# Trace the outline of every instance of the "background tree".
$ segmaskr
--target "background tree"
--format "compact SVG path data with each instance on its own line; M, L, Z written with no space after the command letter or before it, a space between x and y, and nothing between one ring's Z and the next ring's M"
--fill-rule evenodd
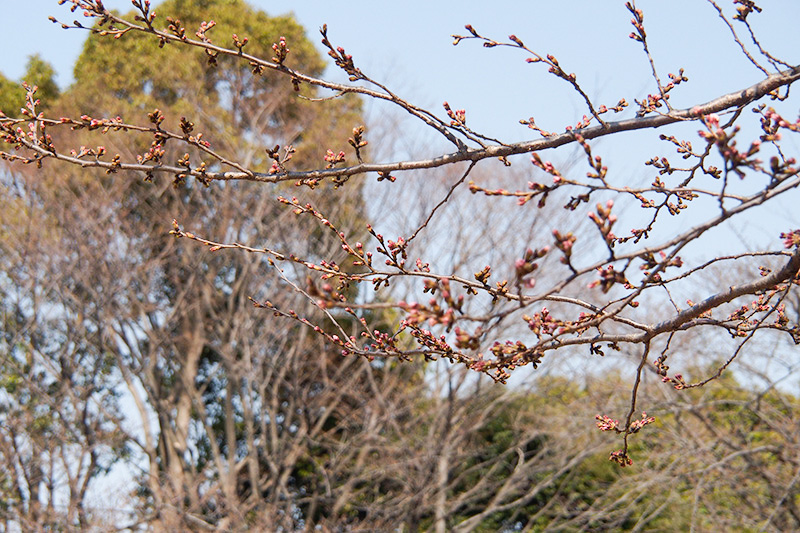
M15 116L25 107L26 97L26 91L22 83L37 87L37 95L45 101L45 106L59 96L60 90L55 81L55 72L52 66L37 55L29 57L24 75L20 83L13 82L4 76L0 77L0 109L7 111L10 116Z
M274 525L326 514L328 502L298 500L329 460L344 460L345 452L336 448L328 435L343 432L343 408L353 417L377 388L391 391L398 377L374 375L369 363L343 360L315 337L276 325L268 316L254 316L248 298L269 292L275 266L258 256L210 257L203 251L176 247L163 212L182 218L192 213L205 228L216 228L221 236L252 240L270 234L303 247L305 254L330 254L339 244L307 230L308 225L286 224L287 215L278 202L245 184L203 185L182 180L154 186L113 176L59 173L8 180L4 196L9 212L3 243L8 293L8 428L8 472L17 471L26 488L19 488L9 515L35 528L54 521L85 525L87 518L55 506L62 490L58 474L79 463L71 456L52 466L57 439L91 422L80 417L97 416L96 426L113 426L117 435L93 435L75 444L79 456L124 443L126 448L107 458L105 468L124 451L126 460L142 469L141 496L147 507L137 504L143 521L163 527L230 527L231 522ZM166 112L204 111L194 125L183 122L187 135L193 126L210 130L236 156L267 170L272 163L262 145L276 131L295 130L297 150L283 151L282 158L323 158L319 138L350 131L358 117L359 103L347 97L320 107L286 97L293 89L264 82L253 89L251 68L222 58L214 75L196 77L206 59L202 51L175 49L168 62L155 65L149 59L158 46L145 39L133 38L120 51L108 43L89 42L77 66L75 84L53 105L64 115L114 107L122 114L137 112L159 97ZM296 40L295 52L310 70L319 72L323 64L298 25L288 18L270 18L237 2L173 3L183 19L197 23L199 9L212 13L221 29L246 20L252 44L266 52L280 33ZM182 155L166 146L118 146L131 158L139 150L178 159ZM78 419L49 424L41 436L23 429L43 424L67 407ZM68 407L37 404L48 386L65 394ZM338 211L345 217L357 216L360 198L354 186ZM69 141L96 147L92 131L64 132ZM52 508L47 516L33 511L44 483ZM136 416L123 421L114 402L120 394ZM82 490L102 471L92 463L80 483ZM46 240L35 238L35 219L52 229ZM305 285L306 274L283 270L282 275ZM25 448L30 438L39 442L32 453L14 452L15 446ZM87 495L71 493L70 498L82 510ZM88 379L86 397L78 397L78 381ZM283 305L305 305L289 293ZM38 330L42 340L20 344ZM379 429L383 415L376 413L370 422ZM85 367L74 351L87 350ZM400 372L413 382L413 367ZM37 474L41 463L50 463L48 472ZM165 85L159 74L167 70L171 77Z

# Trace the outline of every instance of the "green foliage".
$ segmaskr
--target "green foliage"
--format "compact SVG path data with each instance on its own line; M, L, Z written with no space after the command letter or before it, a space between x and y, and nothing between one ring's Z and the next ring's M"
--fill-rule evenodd
M15 116L19 115L21 109L24 104L25 92L21 85L12 81L0 74L0 110L8 116Z
M42 103L45 109L53 103L60 94L60 90L55 80L56 74L54 68L49 63L45 61L38 55L34 55L29 58L22 80L30 86L37 86L36 96Z
M97 114L119 113L121 103L123 111L149 111L157 106L167 114L172 113L189 117L197 123L197 118L206 117L229 135L240 137L253 126L250 119L255 112L280 127L298 116L303 105L297 98L289 98L291 86L287 79L266 73L261 76L253 74L247 62L232 57L218 57L215 66L210 66L207 55L200 49L172 44L159 47L158 41L145 35L124 35L121 39L88 39L74 70L75 91L79 93L85 110ZM311 73L319 73L325 65L301 26L290 17L269 17L266 13L254 10L241 0L212 0L201 2L185 0L170 0L158 6L159 22L166 26L165 16L177 19L188 35L193 35L202 21L214 21L217 25L208 32L208 37L224 46L230 46L233 33L249 39L244 51L263 57L270 57L272 44L284 35L291 46L291 63L298 68ZM279 109L267 115L259 108L279 89L283 99Z
M41 101L40 108L44 110L52 104L60 94L60 90L55 81L55 71L52 66L37 55L33 55L28 60L25 73L19 82L13 82L0 73L0 110L8 116L19 116L21 110L25 104L26 92L22 85L23 81L32 87L38 87L36 97Z

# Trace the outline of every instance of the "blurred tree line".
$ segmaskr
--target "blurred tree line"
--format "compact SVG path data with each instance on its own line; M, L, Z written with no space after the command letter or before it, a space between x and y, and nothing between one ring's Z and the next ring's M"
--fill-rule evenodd
M43 173L18 166L3 169L0 193L0 529L5 531L138 530L167 531L677 531L787 531L800 528L797 482L800 477L800 398L769 387L757 388L727 376L702 389L678 392L650 377L643 390L649 403L660 407L656 428L635 441L638 464L622 471L607 460L613 444L581 414L624 408L616 392L625 381L611 371L573 379L551 376L509 387L494 386L459 369L343 357L316 335L253 308L248 299L272 299L304 316L323 315L302 295L331 289L315 286L301 269L254 254L212 252L170 238L171 219L188 220L205 234L228 241L270 244L309 257L331 257L341 244L290 213L264 187L243 183L154 180L48 165ZM210 143L253 169L268 170L272 161L263 148L291 140L296 161L323 161L328 139L342 138L363 121L360 100L346 97L310 105L317 92L303 85L300 99L271 73L255 74L246 64L221 57L211 70L201 49L166 46L132 35L116 41L88 39L75 68L75 82L60 93L51 66L33 56L23 80L33 85L50 115L102 117L114 112L139 120L157 106L170 121L189 114ZM247 34L250 52L267 58L281 35L291 43L293 58L306 73L319 76L326 63L292 17L271 17L237 0L168 0L159 9L178 14L187 28L213 18L218 35ZM362 183L335 192L317 191L313 199L351 236L365 232ZM138 145L78 128L60 141L132 156L147 153L151 142L144 137ZM0 109L13 116L24 106L25 92L18 83L0 77ZM297 291L272 291L280 276L294 284ZM184 156L167 144L168 161ZM285 195L311 194L285 186Z

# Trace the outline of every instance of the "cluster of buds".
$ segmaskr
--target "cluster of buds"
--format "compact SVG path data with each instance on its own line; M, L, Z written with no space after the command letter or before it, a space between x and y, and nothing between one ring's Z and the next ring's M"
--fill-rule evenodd
M336 164L341 163L345 161L346 155L344 151L339 151L338 153L334 153L331 149L328 149L324 158L327 164L326 169L333 168Z
M687 385L683 377L681 374L676 374L672 377L668 376L669 367L666 363L667 356L666 353L662 353L653 363L657 374L662 377L661 381L664 383L671 383L676 390L686 389Z
M486 286L491 274L491 268L488 264L480 271L475 273L474 276L476 280Z
M347 73L351 82L360 79L364 77L360 70L355 67L352 56L346 53L343 47L334 48L327 37L327 24L323 24L323 26L320 30L322 37L322 44L329 50L328 54L334 61L336 65Z
M348 139L348 143L353 147L356 153L356 156L359 162L363 162L360 149L368 145L368 142L362 137L365 131L365 127L364 125L353 128L352 132L353 136Z
M176 161L176 165L185 168L187 172L191 170L191 166L190 155L186 153ZM188 174L185 172L181 172L174 175L173 184L176 187L183 184Z
M597 271L599 275L599 279L594 280L588 284L588 288L593 288L599 285L604 293L607 293L615 284L620 283L629 286L629 283L622 271L616 271L613 265L607 265L605 268L599 267Z
M643 24L644 16L642 10L635 7L632 2L626 2L625 6L633 15L631 23L636 31L629 33L629 38L639 42L645 42L646 38L646 33Z
M670 175L677 170L679 170L671 166L669 160L665 157L654 157L644 163L647 166L652 166L659 169L659 175L669 174ZM665 188L664 182L663 182L658 175L650 185L658 192L663 192Z
M663 103L667 103L670 97L670 92L678 85L689 80L684 74L684 70L681 68L678 74L669 73L670 82L663 86L660 86L660 94L649 94L645 100L642 101L634 100L640 106L636 116L641 117L661 107Z
M623 111L629 105L626 100L625 98L621 98L616 105L610 108L610 110L614 111L615 113L619 113Z
M680 212L688 207L687 203L698 197L697 194L687 190L682 191L677 191L673 193L678 202L667 201L666 206L669 214L674 216L680 214ZM720 172L713 166L706 170L708 173L718 178L719 174L714 174Z
M541 338L542 335L552 335L556 330L564 325L563 321L554 318L549 312L548 308L542 308L541 312L534 313L533 317L527 315L523 315L522 319L527 322L529 328L537 337Z
M160 130L165 117L160 109L156 108L153 112L147 114L150 121L154 125L157 130Z
M415 266L414 270L418 272L423 272L430 273L430 264L428 263L423 262L420 258L417 258L415 262Z
M645 277L650 277L650 272L654 269L658 269L662 272L666 270L666 268L673 267L679 268L683 266L682 259L678 256L668 260L665 251L660 251L659 254L660 259L657 259L655 255L651 252L644 253L639 257L643 260L643 264L639 266ZM659 272L652 276L649 283L657 284L662 282L662 278Z
M292 145L286 145L282 151L280 145L276 145L271 149L268 148L265 150L268 156L272 161L271 167L269 171L270 174L282 173L287 171L285 164L291 160L296 150Z
M605 415L596 415L596 425L600 431L613 431L617 433L621 433L632 434L637 432L647 425L652 424L655 420L654 416L648 417L644 411L640 419L632 422L627 428L621 428L619 422ZM633 462L627 453L627 443L625 449L615 451L610 454L609 459L622 467L633 465Z
M595 212L591 212L587 215L595 224L597 226L607 245L612 246L616 238L612 231L612 227L617 220L616 215L610 214L614 204L612 200L608 200L605 206L599 203L596 205L597 211Z
M451 120L450 125L456 127L465 125L466 123L465 109L458 109L453 111L447 101L443 102L443 106L448 116Z
M399 237L396 241L390 240L386 241L383 235L376 232L371 224L367 224L366 229L379 243L378 249L379 253L383 254L388 258L385 262L387 266L395 266L401 269L403 268L407 259L407 252L406 250L408 243L403 237Z
M240 55L241 54L244 47L248 42L250 40L246 37L240 39L238 35L234 33L232 36L232 38L234 45L239 51ZM288 50L287 48L287 52L288 54Z
M132 0L132 5L139 10L143 14L135 16L135 20L146 23L152 30L152 24L156 17L156 13L150 10L151 8L150 0ZM85 12L84 16L88 16Z
M741 167L749 167L757 170L761 170L761 160L752 157L759 152L762 139L754 140L746 152L739 151L736 145L734 138L740 129L738 126L734 127L732 133L728 134L720 125L719 117L715 114L710 114L703 117L703 122L706 127L707 131L699 130L698 135L704 139L710 144L715 144L725 161L729 169L734 171L743 179L745 174ZM779 139L779 134L775 134Z
M570 265L571 257L574 244L577 238L571 231L564 235L563 235L557 230L553 230L553 234L555 241L555 245L563 254L563 256L560 260L563 264Z
M479 353L476 360L469 364L469 368L475 371L480 372L485 372L490 363L483 358L483 354Z
M782 303L775 307L776 317L774 323L777 327L783 327L787 326L789 322L789 318L787 317L786 312L785 305Z
M436 336L430 331L419 327L415 324L410 323L406 321L401 321L400 326L401 331L407 328L416 341L419 345L427 348L432 352L441 354L446 358L454 359L455 353L451 346L446 342L444 335Z
M457 348L465 350L477 350L480 345L480 339L482 332L480 327L476 330L474 334L469 334L468 332L456 327L455 332L456 339L455 344Z
M641 418L632 422L631 423L628 432L632 434L638 432L647 425L655 422L655 417L650 416L648 417L645 412L642 412Z
M670 367L666 363L667 357L666 353L662 353L662 355L655 360L653 364L656 370L657 374L661 376L662 378L667 376Z
M759 295L749 305L743 305L733 312L728 315L727 321L736 323L734 328L730 330L733 337L743 337L747 336L749 331L758 326L760 321L755 315L759 313L770 313L775 312L776 316L774 322L776 328L790 333L794 341L798 342L796 336L797 326L790 327L788 318L785 313L785 307L783 303L771 304L770 300L777 294L785 289L785 286L780 286ZM766 275L770 270L762 268L762 275ZM800 284L800 277L796 277L794 283Z
M542 61L546 62L549 66L548 72L557 76L575 85L576 77L574 73L567 74L560 66L558 61L552 54L548 54L545 60L539 57L532 57L527 59L526 62L530 63L534 63Z
M206 33L216 25L215 21L212 20L207 22L205 21L201 22L199 29L195 34L201 41L207 44L211 44L212 41L207 37ZM203 48L207 56L209 66L215 66L217 63L218 52L210 50L209 48Z
M759 137L762 142L772 142L779 141L781 137L780 129L787 129L794 132L800 131L800 118L795 122L788 121L781 116L771 107L768 108L763 104L754 110L762 115L761 120L761 127L764 134ZM774 180L781 180L787 177L795 176L799 172L797 168L793 166L796 162L795 158L788 158L773 156L770 161L770 171Z
M662 107L664 100L670 98L668 94L663 95L659 94L648 94L645 100L640 101L634 98L634 102L639 106L636 116L638 117L642 117Z
M516 260L515 265L515 273L518 281L524 281L527 286L533 287L535 282L532 278L526 280L525 277L538 269L538 265L535 261L542 258L549 252L550 248L548 245L542 248L535 250L531 249L527 249L523 257Z
M728 315L727 321L734 321L743 322L747 323L748 318L751 313L750 307L743 305Z
M794 132L800 131L800 118L795 122L791 122L785 119L771 107L767 107L763 104L754 111L762 115L760 120L762 129L764 133L760 138L763 142L777 141L781 139L780 129L787 129Z
M628 455L627 453L621 450L618 450L611 453L609 457L609 460L616 463L621 467L625 468L624 467L632 465L633 463L632 459Z
M593 118L585 114L582 117L574 126L565 128L568 130L579 130L587 127L591 125ZM603 106L598 110L598 114L605 112L607 112L607 106ZM604 111L600 111L601 108Z
M180 119L180 126L181 130L185 137L188 137L194 128L194 124L185 117L182 116Z
M106 174L110 174L115 173L120 169L122 163L120 154L115 154L115 155L110 162L110 166L106 170ZM203 183L207 185L209 183Z
M278 43L274 43L272 46L275 56L272 57L272 61L278 65L283 66L284 62L288 55L290 51L287 46L285 37L281 36Z
M675 374L673 377L665 376L662 377L662 383L669 383L673 385L674 389L679 390L687 389L687 385L682 375L683 374Z
M185 29L182 24L180 19L174 19L171 17L167 17L166 19L168 23L168 30L174 35L183 41L187 40ZM162 38L160 45L162 48L164 43L166 45L166 41Z
M597 420L596 425L600 431L608 431L623 432L619 427L619 422L605 415L596 414L595 419Z
M541 362L542 352L538 349L534 347L530 348L520 341L506 341L505 343L495 342L490 351L496 359L503 361L506 369L511 370L530 363L535 370Z
M693 151L692 145L690 141L676 139L677 137L670 135L661 134L658 139L672 143L677 147L676 152L682 155L682 159L688 159L693 156L698 156ZM661 168L653 163L649 162L645 164L653 164L657 168ZM657 157L650 161L658 161ZM659 173L662 175L668 171L664 171ZM673 172L669 171L670 175Z
M163 142L154 139L148 151L141 155L137 155L137 160L140 165L151 161L156 164L160 164L165 153Z
M664 92L666 93L672 90L676 86L684 82L688 82L688 77L685 76L683 68L680 68L678 74L670 73L668 75L670 81L664 88Z
M211 43L211 40L206 36L206 32L212 29L216 25L216 21L210 20L212 21L202 21L197 32L195 33L197 37L201 39L204 43Z
M659 160L656 156L650 161L645 164L652 164L661 170L660 174L667 173L672 174L675 169L671 167L667 158L663 157ZM656 176L651 185L656 192L665 192L666 186L659 176Z
M733 4L741 4L737 9L737 15L734 16L734 19L739 20L745 22L748 15L754 11L758 13L762 13L762 8L758 7L753 0L734 0Z
M400 269L404 267L407 256L407 250L406 252L407 243L403 237L399 237L396 241L389 239L385 244L385 250L388 251L388 256L391 258L387 260L387 265L397 265Z
M100 0L88 1L90 0L58 0L59 6L68 2L72 3L69 11L74 12L78 9L83 9L83 16L87 18L99 18L93 31L102 36L113 35L116 40L133 28L128 27L121 29L117 28L110 24L111 18L108 11ZM141 0L132 0L132 4L144 15L142 16L136 15L135 20L142 21L146 24L151 31L155 30L152 25L155 18L155 12L150 12L150 4L147 0L143 5ZM71 25L59 22L54 16L47 17L51 22L59 24L63 29L78 28L87 28L78 21L74 20ZM99 29L107 25L109 29Z
M553 176L553 184L559 184L562 180L562 176L560 172L556 169L550 161L543 162L538 153L534 152L531 156L531 161L533 165L541 169L549 174Z
M797 229L790 232L785 232L780 234L780 238L784 240L784 247L788 249L789 248L796 248L800 247L800 229Z
M88 156L92 156L98 158L104 155L106 151L105 146L99 146L94 149L89 148L85 146L81 146L79 150L72 149L70 152L72 156L79 159Z
M396 335L379 331L376 329L370 333L367 331L362 332L360 336L371 339L372 342L365 347L366 351L373 350L388 353L398 353L399 351L396 342ZM364 320L362 316L360 320Z

